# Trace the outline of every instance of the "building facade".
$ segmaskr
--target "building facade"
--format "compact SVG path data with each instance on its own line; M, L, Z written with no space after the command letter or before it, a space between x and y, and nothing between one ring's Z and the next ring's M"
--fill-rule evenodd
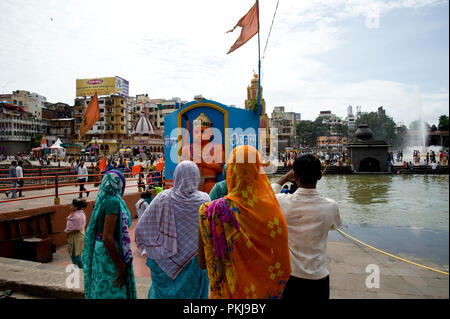
M75 118L60 118L62 119L54 118L56 119L51 119L47 121L49 125L48 126L48 132L46 136L47 141L49 146L56 142L58 138L64 143L71 143L75 134Z
M45 97L36 93L30 93L29 91L21 90L16 90L9 94L3 94L0 96L0 100L5 101L10 104L16 106L23 107L26 112L27 112L37 120L42 120L42 109L46 101Z
M113 153L119 151L123 146L122 140L129 138L132 130L133 119L135 119L136 99L132 97L127 97L119 95L112 95L108 96L102 96L98 97L100 113L100 118L88 132L81 139L73 142L83 142L87 147L89 143L99 145L100 153ZM75 99L74 113L75 123L75 131L79 132L83 114L91 99L90 97L80 97Z
M326 151L339 153L340 152L346 151L348 141L347 137L345 137L337 135L332 135L334 136L321 136L317 137L316 142L316 148L318 148L322 150L326 150Z
M270 127L278 129L278 148L281 152L287 147L293 147L296 143L296 116L295 112L285 112L285 106L276 106L273 110L270 120Z
M346 121L349 132L353 133L356 129L356 118L353 113L353 109L352 105L349 105L347 109L347 117L345 121Z
M9 155L20 153L29 154L32 148L32 141L37 134L46 132L48 128L48 123L37 119L30 113L25 111L24 107L21 107L4 102L0 102L0 154Z
M58 119L67 118L73 118L74 116L74 107L68 104L60 102L56 103L45 102L42 111L42 117L44 120L47 119L51 119L60 118Z
M164 130L164 117L169 114L181 108L184 104L188 103L185 101L181 101L181 98L175 97L169 100L163 99L150 99L149 104L146 108L148 109L148 114L150 122L152 123L157 130L163 132Z

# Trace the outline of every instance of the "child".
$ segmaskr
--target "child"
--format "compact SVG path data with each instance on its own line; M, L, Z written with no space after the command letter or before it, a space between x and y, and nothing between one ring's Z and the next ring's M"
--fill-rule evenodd
M84 245L84 237L86 222L86 216L83 208L87 207L86 201L74 198L72 202L72 211L67 218L67 225L65 231L67 235L67 248L73 264L77 265L79 268L83 268L82 263L82 253Z
M156 190L153 189L153 192L151 191L142 192L140 196L140 200L136 203L136 207L138 218L139 219L141 218L144 213L146 209L150 204L152 200L156 194Z

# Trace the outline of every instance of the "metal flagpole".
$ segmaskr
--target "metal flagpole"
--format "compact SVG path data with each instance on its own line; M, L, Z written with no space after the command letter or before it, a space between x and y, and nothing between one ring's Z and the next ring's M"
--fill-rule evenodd
M257 6L257 13L258 33L258 103L257 114L260 115L262 114L261 95L261 68L260 49L260 29L259 10L259 0L256 0Z

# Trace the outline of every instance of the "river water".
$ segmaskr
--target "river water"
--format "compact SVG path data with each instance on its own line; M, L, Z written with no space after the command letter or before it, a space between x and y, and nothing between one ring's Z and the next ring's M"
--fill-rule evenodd
M449 265L449 175L389 175L355 174L353 175L325 175L318 183L317 188L320 193L337 201L343 223L341 229L348 234L368 244L392 253L401 253L431 260L441 265ZM330 232L329 240L346 240L337 232ZM277 175L268 177L273 182L277 180Z

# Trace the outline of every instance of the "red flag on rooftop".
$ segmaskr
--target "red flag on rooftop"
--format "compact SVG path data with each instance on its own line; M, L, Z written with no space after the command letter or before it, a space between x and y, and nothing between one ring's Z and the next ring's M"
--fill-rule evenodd
M79 133L79 138L80 138L87 133L100 118L100 112L98 100L97 91L94 96L89 103L84 114L83 115Z
M258 15L257 0L252 8L248 12L248 13L241 18L233 29L226 32L233 32L237 26L242 27L241 33L239 37L234 44L227 53L228 54L232 52L244 44L254 36L258 31Z

